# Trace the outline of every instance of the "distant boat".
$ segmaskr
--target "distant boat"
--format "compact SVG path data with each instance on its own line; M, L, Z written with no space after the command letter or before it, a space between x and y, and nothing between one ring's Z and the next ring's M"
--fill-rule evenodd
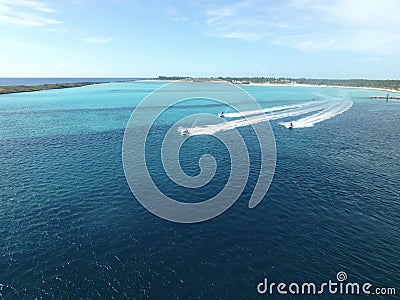
M188 129L186 127L186 129L182 131L181 135L189 135L190 133Z
M292 122L290 122L289 126L288 124L288 129L292 129L294 127Z
M221 118L224 118L225 117L224 112L222 112L217 115Z

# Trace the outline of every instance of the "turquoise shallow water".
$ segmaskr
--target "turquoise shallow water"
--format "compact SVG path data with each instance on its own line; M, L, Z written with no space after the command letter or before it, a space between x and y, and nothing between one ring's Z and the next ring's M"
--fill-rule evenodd
M264 107L297 104L312 99L350 99L355 103L348 111L310 127L289 131L277 121L271 121L277 143L277 168L270 190L259 206L250 210L247 205L259 167L257 146L249 126L238 129L249 143L252 167L248 184L240 199L226 212L213 220L193 225L176 224L157 218L146 210L134 199L125 180L121 159L121 150L124 128L133 110L146 95L163 84L151 82L105 84L79 88L0 96L0 235L0 298L9 299L59 298L110 299L258 299L256 285L266 277L275 282L327 281L335 279L337 271L345 271L351 281L370 282L375 286L399 288L400 250L400 235L398 230L400 218L400 133L397 128L400 117L400 102L391 101L387 103L366 98L384 92L350 89L288 87L244 87ZM219 113L224 107L201 100L177 107L158 122L151 134L154 146L149 154L149 167L161 189L171 195L188 199L203 199L213 194L224 184L228 175L226 168L219 168L211 185L201 190L180 189L165 178L156 145L175 118L197 111ZM182 166L190 175L198 173L197 158L206 151L214 155L220 166L228 162L223 146L211 137L193 137L183 148ZM359 299L363 296L321 295L322 299ZM307 297L288 295L287 299L307 299Z

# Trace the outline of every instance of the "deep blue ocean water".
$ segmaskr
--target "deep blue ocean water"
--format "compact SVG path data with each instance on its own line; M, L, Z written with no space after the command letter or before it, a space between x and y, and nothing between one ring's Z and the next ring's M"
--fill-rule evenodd
M274 282L323 282L335 279L338 271L345 271L352 282L369 282L378 287L397 287L397 296L371 296L367 299L398 299L400 291L400 131L400 101L369 100L368 96L385 94L379 91L309 87L244 87L264 107L301 103L313 97L351 99L355 104L346 112L309 128L288 130L276 121L271 122L277 145L277 168L269 191L259 206L253 209L247 207L257 171L257 146L253 145L250 158L254 162L245 191L236 203L227 211L214 219L198 224L178 224L160 219L143 208L133 196L125 179L121 158L122 141L126 124L135 106L149 93L163 84L155 82L123 82L69 89L4 95L0 97L0 299L174 299L307 299L311 297L295 295L258 295L256 287L265 277ZM193 137L183 147L182 166L190 175L198 172L197 159L205 151L213 154L222 167L228 162L223 146L211 137ZM164 178L158 152L155 146L148 157L152 174L163 191L181 198L184 193ZM186 198L207 198L226 182L227 168L218 168L212 187L199 191L183 190ZM175 108L175 116L201 111L216 113L222 108L201 102ZM161 139L171 122L168 117L159 121L151 134L154 143ZM363 299L367 296L325 294L312 297L318 299ZM248 126L239 131L251 146L253 133Z

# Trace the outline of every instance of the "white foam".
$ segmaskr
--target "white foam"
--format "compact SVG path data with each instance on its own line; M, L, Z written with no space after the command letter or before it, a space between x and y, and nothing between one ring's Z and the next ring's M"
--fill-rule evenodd
M295 128L311 127L318 123L331 118L346 111L352 106L352 101L338 100L336 101L321 101L295 105L290 105L274 107L261 110L257 110L226 114L225 117L233 118L242 117L229 122L225 120L222 123L199 126L194 126L189 129L190 135L212 135L218 132L230 130L272 120L276 120L285 118L294 117L307 114L314 113L306 117L293 121L279 123L287 127L292 122ZM180 132L182 132L183 128L179 128Z
M242 112L228 113L224 114L225 119L226 118L236 118L249 116L254 115L260 115L260 114L283 110L288 109L299 108L315 104L315 102L309 102L305 103L292 105L279 106L275 107L267 108L259 110L246 111ZM321 103L323 102L319 102L317 103Z
M296 116L309 113L315 111L323 110L326 106L326 104L322 102L318 103L314 103L311 105L307 105L303 107L289 109L285 109L283 106L274 108L275 112L267 114L259 114L248 117L244 117L236 120L230 121L224 121L223 123L213 124L202 126L194 126L189 129L190 135L212 135L218 132L223 131L230 130L241 127L252 125L270 120L274 120L289 117Z
M287 128L291 122L294 128L300 128L311 127L318 123L325 121L345 112L351 108L354 102L350 101L343 100L339 101L332 102L329 106L325 108L321 111L315 114L296 120L288 122L279 123Z

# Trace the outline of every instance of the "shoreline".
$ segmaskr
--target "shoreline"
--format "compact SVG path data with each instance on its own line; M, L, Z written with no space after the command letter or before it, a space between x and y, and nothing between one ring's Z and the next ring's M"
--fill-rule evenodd
M273 86L277 87L281 86L290 87L321 87L334 88L355 89L359 89L374 90L387 92L394 93L400 93L400 90L397 90L385 88L371 87L355 86L351 86L329 85L324 84L318 85L312 84L292 83L251 83L247 84L238 84L241 86Z
M380 91L391 93L400 93L400 90L398 90L387 88L372 87L354 86L335 85L319 84L292 83L258 83L251 82L247 83L237 83L234 85L243 86L260 86L283 87L315 87L332 88L355 89L362 89ZM156 82L165 83L174 82L174 80L164 79L148 79L143 81L152 82ZM200 81L207 81L205 80L194 80L190 78L188 79L181 79L184 81L189 81L193 82ZM224 80L212 80L206 80L212 82L218 82L225 81L231 83L231 82Z
M0 86L0 95L20 93L29 92L33 92L47 90L63 89L70 88L80 87L92 85L108 83L109 82L78 82L74 83L58 83L52 84L30 85L18 85L4 86Z
M0 95L19 93L41 91L45 90L60 89L80 87L92 85L111 83L107 81L103 82L86 82L64 83L47 84L37 85L22 85L0 86ZM236 85L243 86L260 86L283 87L315 87L332 88L355 89L362 89L369 90L382 91L388 93L393 93L400 94L400 90L391 89L387 88L355 86L345 86L337 85L317 84L295 83L257 83L251 82L245 84L241 83L237 83ZM171 82L174 80L162 79L145 79L143 80L139 80L137 81L156 82ZM209 80L215 82L220 82L220 80Z

